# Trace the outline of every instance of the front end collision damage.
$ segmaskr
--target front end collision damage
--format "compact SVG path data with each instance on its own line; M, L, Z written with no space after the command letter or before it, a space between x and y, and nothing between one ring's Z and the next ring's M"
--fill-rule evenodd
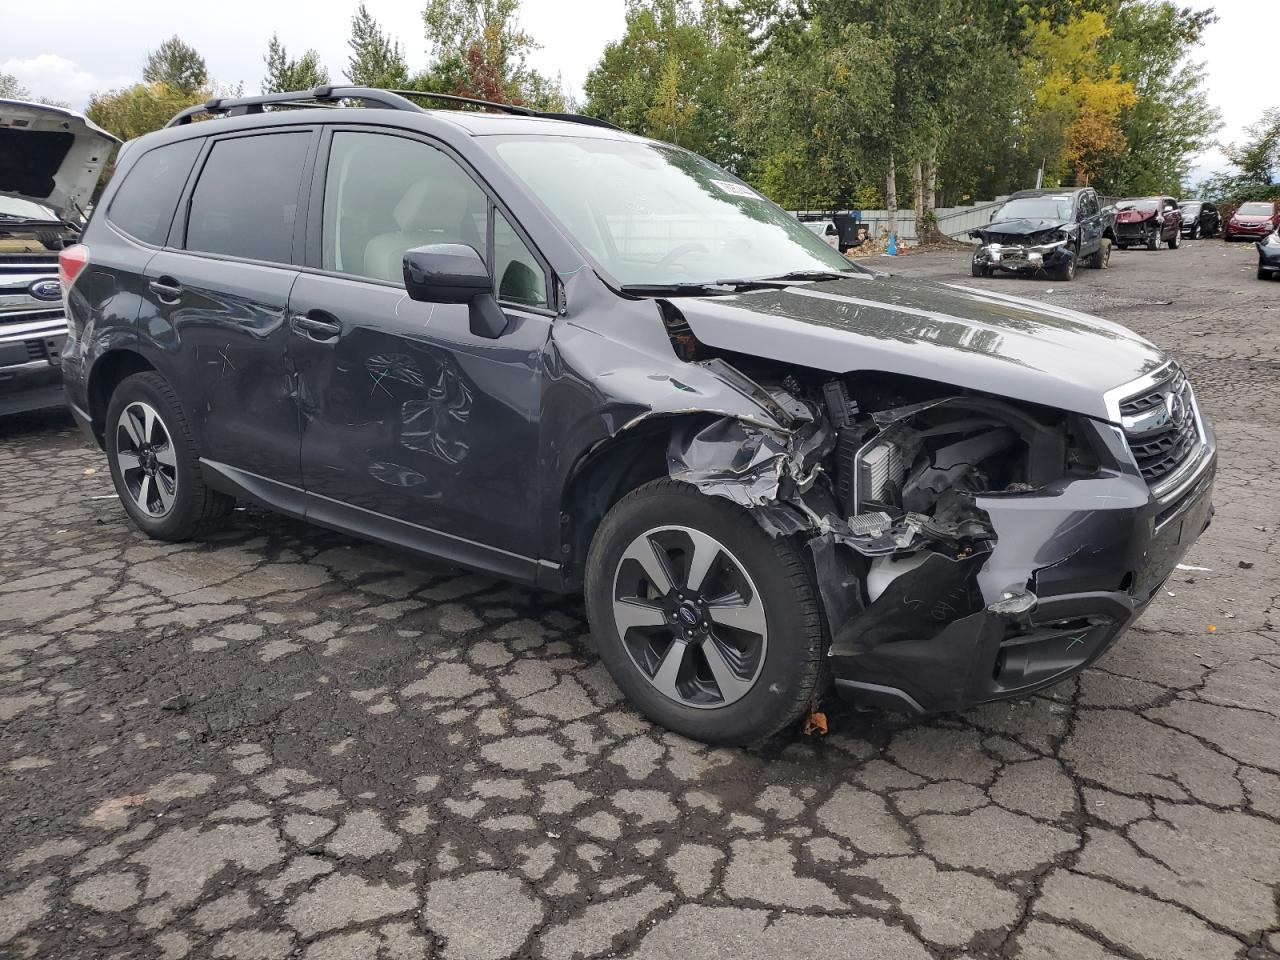
M975 252L973 260L975 265L993 270L998 269L1013 272L1034 272L1057 269L1069 263L1075 256L1067 237L1051 241L1026 245L995 242L981 243Z
M863 415L842 380L829 380L815 393L791 379L761 387L787 414L787 423L770 426L717 416L673 430L667 454L670 476L745 507L771 536L796 536L806 543L830 634L829 665L837 690L858 704L921 713L955 709L1038 690L1092 663L1136 619L1209 519L1214 457L1210 435L1194 485L1155 504L1115 428L1084 417L1029 411L997 399L963 394L894 406Z

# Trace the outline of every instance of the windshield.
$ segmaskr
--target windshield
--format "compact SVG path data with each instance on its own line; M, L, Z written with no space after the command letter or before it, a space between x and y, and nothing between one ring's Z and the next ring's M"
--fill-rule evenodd
M1072 199L1070 195L1047 196L1018 198L1009 201L1002 206L996 216L996 220L1025 219L1037 219L1061 221L1070 220L1072 213Z
M1197 202L1189 202L1181 204L1181 210L1189 214L1196 214L1200 211L1201 204Z
M1236 212L1242 215L1265 216L1270 216L1273 212L1273 204L1264 202L1250 202L1242 205Z
M1133 209L1144 211L1158 211L1160 207L1160 201L1155 199L1144 199L1142 200L1129 200L1121 201L1115 205L1118 210Z
M566 231L618 286L657 286L675 284L707 284L725 280L762 278L807 271L860 272L799 221L720 168L682 149L658 143L587 138L519 136L499 139L495 150L500 159L532 192Z
M59 222L57 215L50 209L34 202L21 198L9 196L0 196L0 217Z

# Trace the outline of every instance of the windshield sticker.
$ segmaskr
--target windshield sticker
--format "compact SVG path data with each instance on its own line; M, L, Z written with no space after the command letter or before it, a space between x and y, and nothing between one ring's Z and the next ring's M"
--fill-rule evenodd
M750 188L742 184L712 178L711 183L715 184L722 191L731 195L755 199L759 198L757 193Z

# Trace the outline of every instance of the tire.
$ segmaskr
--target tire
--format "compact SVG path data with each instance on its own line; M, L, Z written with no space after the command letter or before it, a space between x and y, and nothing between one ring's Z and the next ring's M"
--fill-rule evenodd
M1260 280L1268 280L1272 278L1268 271L1263 268L1264 267L1259 266L1257 270L1257 278Z
M1146 241L1146 246L1149 251L1154 251L1158 248L1159 242L1158 235L1155 235Z
M117 386L108 405L105 424L106 449L111 476L122 505L135 526L150 537L167 541L183 541L217 527L234 508L234 499L205 486L190 427L171 386L159 373L145 372L128 377Z
M1175 233L1167 242L1167 245L1170 250L1178 249L1180 242L1180 231Z
M1120 250L1126 250L1129 244L1122 242L1117 242L1115 245L1116 248Z
M1109 265L1109 259L1111 251L1112 243L1108 237L1101 238L1098 250L1088 259L1087 266L1092 269L1106 269Z
M989 277L993 275L993 272L991 268L983 266L974 261L975 262L971 262L971 275L974 277Z
M1071 282L1074 278L1076 273L1078 256L1073 255L1071 259L1066 263L1054 269L1051 275L1053 279L1062 282ZM1078 246L1075 252L1078 253Z
M1197 240L1201 238L1201 228L1198 222L1192 226L1189 235L1189 239L1193 240Z
M808 568L790 539L769 537L749 515L726 499L705 495L685 483L664 479L651 482L627 495L609 511L593 539L587 563L586 604L591 631L604 664L628 699L651 720L687 737L714 745L751 745L781 732L804 715L817 692L825 643L818 601ZM685 556L708 573L702 579L707 596L689 589ZM721 640L735 653L736 668L716 653ZM733 593L750 598L745 604L714 602ZM634 609L637 619L619 629L619 617ZM719 674L714 673L708 649L719 658ZM667 558L666 567L656 567L658 555Z

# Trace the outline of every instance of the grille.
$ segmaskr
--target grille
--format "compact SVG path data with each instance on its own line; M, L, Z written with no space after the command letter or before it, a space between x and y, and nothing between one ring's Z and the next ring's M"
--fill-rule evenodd
M1173 473L1200 449L1202 442L1197 426L1195 403L1189 383L1181 370L1175 367L1170 377L1152 389L1121 402L1120 411L1128 443L1143 477L1150 486L1154 486Z
M29 362L48 359L48 355L45 343L41 340L26 340L25 345L27 350Z
M1054 241L1055 237L1048 233L1034 235L1016 234L988 233L987 238L987 243L998 243L1005 246L1023 247L1028 246L1035 246Z
M0 312L0 324L6 324L27 323L37 321L55 320L62 319L64 315L62 310L56 308L43 310L19 310Z

